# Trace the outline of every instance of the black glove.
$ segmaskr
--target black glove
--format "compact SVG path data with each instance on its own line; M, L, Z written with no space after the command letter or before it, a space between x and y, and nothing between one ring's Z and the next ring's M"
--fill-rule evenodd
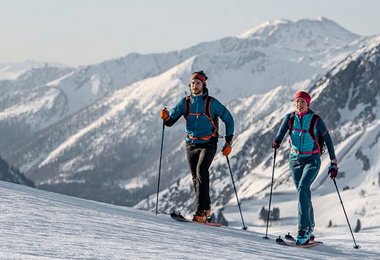
M328 173L331 179L335 179L337 177L338 171L337 160L335 159L333 160L332 160L328 170Z
M280 143L279 143L275 141L273 141L272 144L272 148L274 149L278 149L280 147Z

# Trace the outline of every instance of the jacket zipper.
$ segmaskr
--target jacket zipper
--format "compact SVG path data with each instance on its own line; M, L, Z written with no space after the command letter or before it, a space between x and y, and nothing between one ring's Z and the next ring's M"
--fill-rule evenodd
M196 132L198 123L199 113L199 102L198 97L195 97L196 105L196 115L197 113L196 119L194 131L194 135Z

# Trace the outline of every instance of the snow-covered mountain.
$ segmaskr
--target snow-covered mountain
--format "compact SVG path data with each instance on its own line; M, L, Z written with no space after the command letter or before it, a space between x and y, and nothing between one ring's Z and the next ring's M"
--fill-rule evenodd
M49 121L59 120L65 112L57 107L64 107L66 100L60 94L59 90L44 85L53 80L62 77L68 73L71 73L72 69L68 68L44 67L29 70L20 76L17 81L7 80L0 81L0 132L1 136L6 136L9 138L1 138L0 145L4 151L8 145L13 149L15 142L24 138L28 138L30 134L42 129L46 126Z
M192 71L204 69L209 77L208 85L211 94L225 103L229 103L237 122L234 150L235 158L231 158L236 173L240 179L249 175L250 183L256 178L267 178L250 172L262 163L270 164L270 151L264 141L273 138L263 130L274 127L290 106L282 106L289 101L295 89L311 87L327 72L349 54L365 44L369 39L352 34L335 23L324 18L316 20L306 19L294 22L284 20L269 22L237 37L231 37L211 42L202 43L184 50L166 53L142 55L130 54L122 58L68 71L42 84L32 85L30 89L5 91L6 101L16 97L13 102L4 103L0 115L1 135L13 137L4 144L4 157L19 167L41 187L87 198L127 205L132 205L154 193L157 183L157 172L162 123L158 117L159 111L163 106L172 107L186 91L189 77ZM165 130L165 145L161 187L186 183L188 170L183 153L183 126L179 122L175 127ZM217 192L224 199L217 204L222 206L230 200L232 191L226 179L219 176L226 173L223 157L214 164ZM190 198L185 203L183 198L191 197L190 186L186 184L178 194L184 195L177 199L165 194L167 203L162 203L162 210L167 210L180 200L186 209L190 209ZM253 192L246 186L247 195ZM19 79L11 83L18 85ZM281 115L277 115L274 111L279 111Z
M26 77L28 78L28 89L8 94L27 97L37 95L42 100L47 100L49 113L44 109L35 111L33 104L25 107L25 100L20 98L3 107L4 119L8 124L12 124L13 120L25 122L24 128L34 132L41 129L36 126L43 122L43 126L51 125L79 111L105 96L141 80L157 76L185 62L190 59L194 59L193 68L204 68L210 77L209 86L212 86L212 93L225 102L250 95L265 93L279 85L290 85L324 73L350 52L356 49L365 39L349 32L333 22L326 19L314 20L305 19L296 22L286 21L276 21L262 25L252 31L245 33L245 37L232 37L206 43L202 43L184 50L166 53L141 55L133 53L121 58L103 62L99 64L78 68L44 82L39 82L29 75L15 81L9 86L9 82L0 82L0 91L14 90L14 85L24 85ZM189 74L183 74L181 80L187 82ZM297 43L304 42L304 48L294 42L295 37ZM30 115L36 118L36 122L31 122ZM20 112L16 107L23 106L24 110ZM38 93L30 94L30 88ZM40 88L44 88L43 93L39 92ZM275 34L277 41L272 40ZM262 28L268 28L269 33ZM313 44L309 43L313 39Z
M270 45L286 46L293 49L297 49L303 51L308 51L318 49L323 51L332 47L339 46L343 42L349 43L360 37L350 32L333 21L320 16L317 20L302 19L295 22L287 20L280 20L268 21L240 35L239 38L245 38L255 39Z
M317 238L325 244L307 250L286 247L278 245L273 241L276 236L285 234L289 229L289 225L283 224L270 227L269 234L270 240L263 239L265 232L265 227L255 225L251 219L247 219L248 231L244 231L239 228L239 224L228 227L212 227L191 223L183 223L172 220L168 215L156 215L150 212L85 200L39 190L0 181L0 200L1 210L0 233L0 259L167 259L292 259L378 259L380 252L378 245L378 236L379 228L365 230L354 234L360 247L359 251L352 248L353 243L345 226L336 227L332 230L326 228L318 234ZM235 210L234 215L238 214Z

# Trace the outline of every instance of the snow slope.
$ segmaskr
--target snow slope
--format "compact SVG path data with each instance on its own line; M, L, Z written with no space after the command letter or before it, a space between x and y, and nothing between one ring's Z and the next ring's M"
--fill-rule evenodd
M361 246L359 250L354 250L346 232L323 233L318 237L326 243L312 249L300 249L283 247L276 244L273 238L279 234L283 234L283 230L270 229L271 240L263 239L262 228L252 227L248 221L250 230L246 231L240 230L239 226L215 228L191 223L182 223L174 221L167 215L160 215L156 216L150 212L79 199L4 182L0 182L0 207L1 211L0 220L0 258L5 259L146 259L360 259L379 259L380 251L378 246L379 238L375 233L370 231L356 235Z

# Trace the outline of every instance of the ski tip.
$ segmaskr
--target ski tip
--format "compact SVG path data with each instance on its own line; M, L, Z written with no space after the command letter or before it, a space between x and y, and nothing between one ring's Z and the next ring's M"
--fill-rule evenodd
M289 244L284 241L281 237L277 237L279 238L276 238L276 243L280 245L287 246L289 246Z

